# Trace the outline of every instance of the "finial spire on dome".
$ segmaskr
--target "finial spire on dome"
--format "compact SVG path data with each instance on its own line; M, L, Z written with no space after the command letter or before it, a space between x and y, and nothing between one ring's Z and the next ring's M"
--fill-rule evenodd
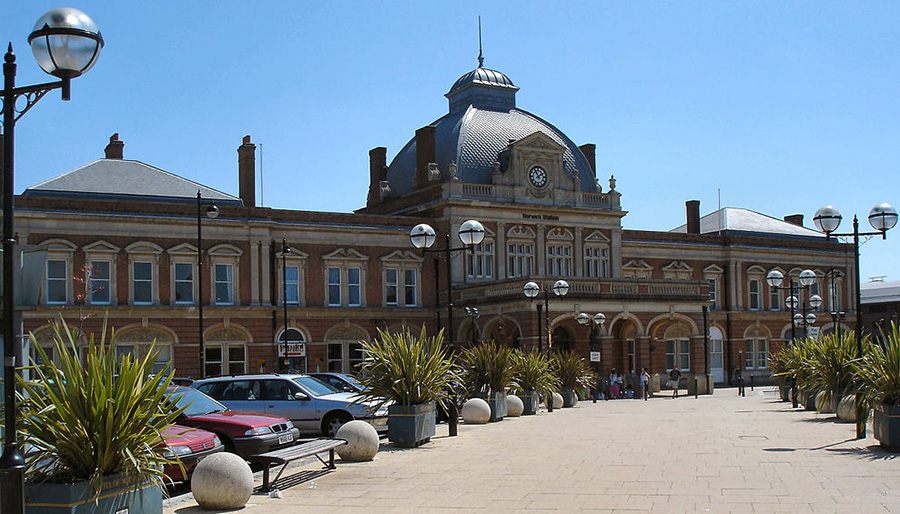
M481 18L482 17L478 16L479 51L478 60L479 63L478 68L483 68L483 59L484 61L482 50L482 37L481 22Z

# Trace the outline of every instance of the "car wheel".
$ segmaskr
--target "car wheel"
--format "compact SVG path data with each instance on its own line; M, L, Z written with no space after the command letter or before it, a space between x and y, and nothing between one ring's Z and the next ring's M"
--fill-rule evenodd
M352 420L352 418L348 415L344 413L331 413L326 415L323 421L322 428L322 433L328 437L334 438L338 430L344 424Z

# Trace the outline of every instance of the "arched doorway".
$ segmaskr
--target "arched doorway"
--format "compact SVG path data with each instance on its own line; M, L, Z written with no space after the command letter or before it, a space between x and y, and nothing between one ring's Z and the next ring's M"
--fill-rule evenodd
M306 340L302 332L295 328L290 328L281 333L278 338L279 371L293 373L306 373Z
M569 331L564 326L558 326L552 330L551 335L550 348L552 352L558 352L560 353L570 351L574 349L573 338Z
M638 333L638 329L634 322L628 319L624 319L616 322L611 331L613 337L612 346L608 351L609 355L602 355L604 368L607 372L612 368L617 368L619 373L627 373L635 367L636 340Z
M486 330L484 338L485 341L491 341L518 349L520 348L520 331L518 326L512 321L506 318L501 317L490 323Z

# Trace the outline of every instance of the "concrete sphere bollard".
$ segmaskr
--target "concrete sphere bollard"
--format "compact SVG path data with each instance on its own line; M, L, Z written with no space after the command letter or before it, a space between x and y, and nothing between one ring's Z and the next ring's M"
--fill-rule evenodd
M839 421L844 422L856 422L857 415L856 402L856 397L853 395L847 395L840 400L836 411Z
M462 409L462 416L466 424L486 424L490 419L491 412L489 404L484 399L478 398L473 398L468 400L467 400Z
M516 396L512 394L507 394L507 417L518 417L522 415L524 411L524 403L521 399Z
M347 441L347 445L339 446L336 451L342 460L349 461L369 461L373 459L379 448L379 439L378 434L375 428L367 422L360 420L353 420L346 423L339 428L335 435L335 439L343 439Z
M827 393L824 391L820 391L816 396L815 400L816 410L820 413L826 414L833 413L831 401L826 401Z
M564 401L561 394L557 392L552 392L552 406L554 410L563 408ZM545 399L545 406L546 404L546 397Z
M202 509L211 510L237 509L244 507L251 496L254 487L253 474L249 465L244 459L235 454L226 452L220 452L208 456L198 464L193 473L191 481L191 488L194 498Z

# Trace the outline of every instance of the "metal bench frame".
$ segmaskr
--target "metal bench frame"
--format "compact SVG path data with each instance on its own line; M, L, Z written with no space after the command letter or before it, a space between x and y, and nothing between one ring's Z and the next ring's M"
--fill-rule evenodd
M335 469L334 458L335 448L347 444L346 440L340 439L320 438L301 443L290 447L252 456L250 461L260 463L264 466L262 491L267 493L278 480L290 462L307 457L314 456L328 469ZM273 480L269 481L270 468L274 463L283 465ZM329 452L328 463L319 454Z

